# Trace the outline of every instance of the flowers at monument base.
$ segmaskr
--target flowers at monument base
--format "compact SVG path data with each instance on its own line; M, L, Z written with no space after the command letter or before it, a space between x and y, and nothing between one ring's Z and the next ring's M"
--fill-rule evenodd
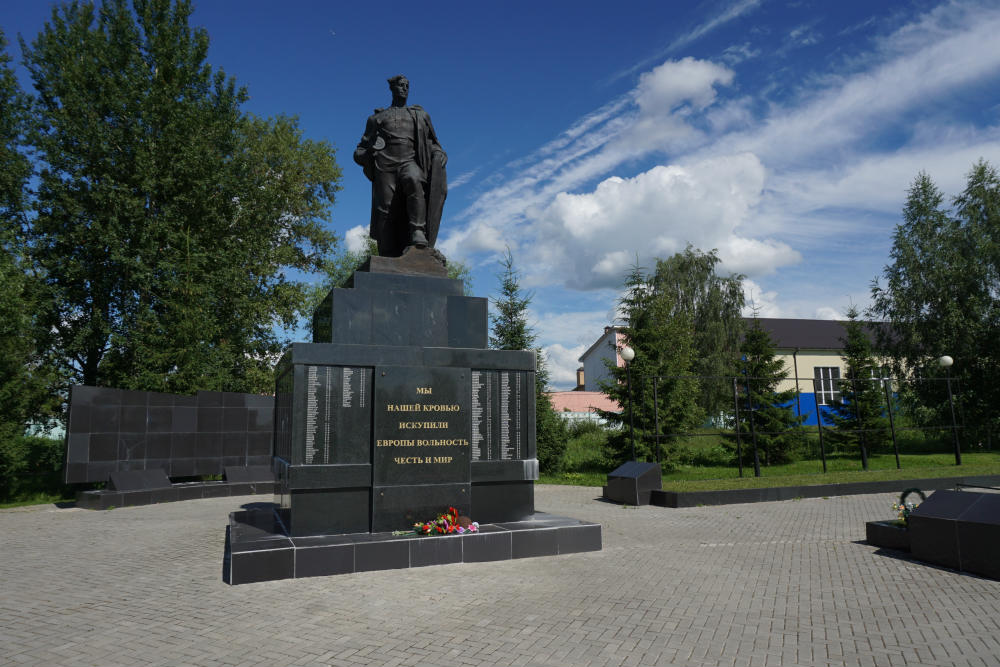
M450 506L445 513L440 514L432 521L415 523L411 531L394 531L392 535L404 535L413 534L427 536L473 533L479 530L479 522L473 522L469 517L459 514L457 509Z
M915 493L920 497L921 501L926 499L925 495L920 489L914 488L910 488L903 491L898 502L892 504L892 508L897 514L897 520L902 526L907 527L910 514L919 506L919 503L908 502L907 499L910 494Z

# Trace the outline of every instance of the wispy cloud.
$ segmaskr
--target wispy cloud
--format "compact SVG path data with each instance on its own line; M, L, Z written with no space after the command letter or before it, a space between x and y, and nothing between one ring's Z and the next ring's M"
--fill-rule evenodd
M697 26L675 39L667 46L630 67L615 74L610 80L612 82L645 70L672 54L691 44L725 24L748 13L762 4L762 0L741 0L723 10L713 18Z

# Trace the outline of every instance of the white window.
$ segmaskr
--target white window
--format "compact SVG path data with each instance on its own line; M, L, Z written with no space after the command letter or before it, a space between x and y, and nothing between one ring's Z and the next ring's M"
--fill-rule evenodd
M814 380L816 399L818 405L829 405L840 400L841 396L839 388L840 372L840 367L814 367Z

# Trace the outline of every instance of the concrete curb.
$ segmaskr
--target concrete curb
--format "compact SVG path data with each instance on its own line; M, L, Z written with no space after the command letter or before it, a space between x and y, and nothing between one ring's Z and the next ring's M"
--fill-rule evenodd
M662 490L651 490L650 505L673 508L778 501L795 499L891 492L899 493L908 488L915 487L925 491L952 488L959 484L990 486L1000 485L1000 475L970 476L939 478L898 480L795 486L707 491L681 492Z

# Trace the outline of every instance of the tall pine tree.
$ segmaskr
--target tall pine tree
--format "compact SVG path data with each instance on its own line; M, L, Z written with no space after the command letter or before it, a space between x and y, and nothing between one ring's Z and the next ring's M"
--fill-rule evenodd
M532 295L523 291L520 285L520 276L515 267L512 255L508 247L502 259L502 272L498 277L500 281L500 295L492 301L494 312L490 316L491 323L490 344L492 348L504 350L533 350L536 356L535 389L536 415L536 447L540 470L545 473L559 472L563 465L568 435L568 430L563 420L554 410L546 391L549 375L542 350L536 346L537 338L527 320L527 308L531 303Z

